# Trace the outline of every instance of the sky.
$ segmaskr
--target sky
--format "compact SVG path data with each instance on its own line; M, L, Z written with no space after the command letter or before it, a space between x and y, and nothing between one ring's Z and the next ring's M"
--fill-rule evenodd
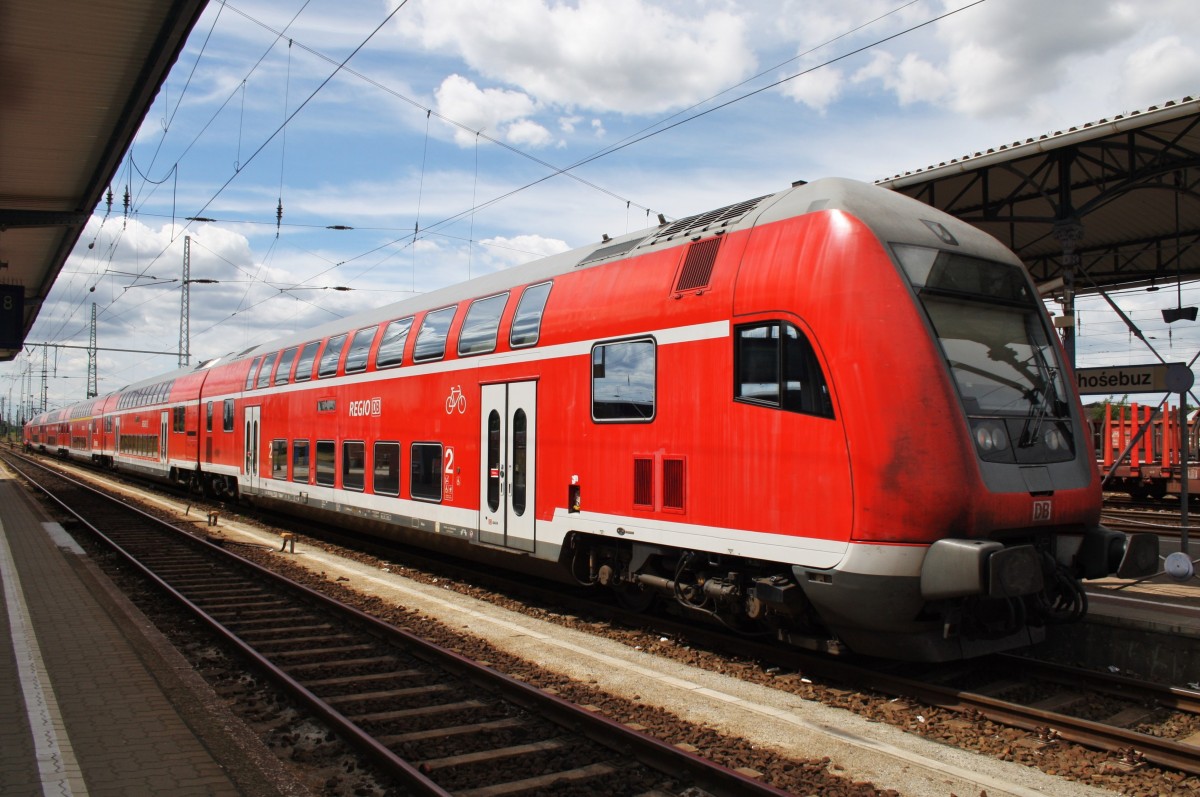
M99 394L177 367L185 239L190 239L190 277L209 281L190 285L190 362L196 363L360 311L653 224L657 213L676 219L829 175L874 181L974 152L1200 92L1200 19L1193 0L739 0L250 0L210 1L111 183L112 203L100 202L26 341L87 346L92 303L97 312ZM1101 301L1085 299L1080 308L1079 366L1151 362L1154 358ZM1176 296L1124 294L1119 301L1168 360L1190 360L1200 347L1200 332L1163 325L1158 309ZM86 397L87 351L48 348L48 406L63 406ZM23 374L33 369L33 396L40 394L41 347L0 366L0 394L10 411L21 403ZM1184 285L1182 303L1200 304L1200 288Z

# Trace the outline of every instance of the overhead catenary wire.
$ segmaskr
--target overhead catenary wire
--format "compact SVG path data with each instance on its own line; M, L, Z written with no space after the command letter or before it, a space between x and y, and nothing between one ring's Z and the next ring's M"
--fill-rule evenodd
M478 170L476 174L476 182L473 187L471 208L467 212L472 215L472 227L471 231L468 236L468 243L473 251L474 237L473 228L474 218L474 214L480 210L490 206L504 197L499 197L489 201L482 203L477 202L478 197L477 195L478 189ZM414 227L414 233L413 238L415 239L418 235L422 236L429 235L445 235L445 233L434 228L438 225L444 226L456 218L461 217L461 213L458 217L453 217L450 219L446 219L433 225L428 225L423 229L421 228L419 219L420 219L418 214L418 220ZM237 164L237 168L234 176L236 176L236 172L240 172L242 167L249 163L254 157L256 155L261 151L262 147L269 143L271 139L269 137L262 145L258 150L247 159L245 163L241 163L240 152L240 141L241 129L239 126L239 156ZM603 152L597 153L585 160L566 168L575 168L583 163L591 162L597 158L616 150L608 150ZM291 114L286 114L285 118L284 123L277 132L282 134L282 135L286 136L286 126L291 120L295 118L295 113L289 113ZM221 187L208 203L206 203L200 211L197 211L195 215L200 215L206 209L210 206L212 202L228 184L228 182L223 186ZM671 126L672 127L677 126L686 122L712 112L715 108L713 109L709 109L701 113L695 115L688 118L680 121L676 124ZM665 130L671 128L663 128L662 130L658 130L650 134L640 138L636 140L632 140L626 143L622 146L628 146L635 143L639 140L644 140L652 135L657 135L658 132L664 132ZM766 89L760 89L755 91L737 98L733 99L728 103L726 103L718 107L725 107L734 102L738 101ZM152 258L150 261L145 264L145 270L153 267L155 260L159 259L165 253L166 249L164 249L156 258ZM480 131L476 131L476 148L478 151L478 143L481 137L485 140L489 140L487 137L482 135ZM238 312L243 312L248 308L241 305L244 304L247 297L244 294L243 298L243 302L239 306L239 310L234 312L235 316ZM243 98L243 103L245 98L245 87L244 83L240 83L238 89L235 89L235 91L241 91ZM282 205L281 200L283 177L283 172L282 163L281 161L280 196L280 206ZM950 13L955 13L971 6L976 5L983 0L979 0L976 2ZM428 122L434 112L430 111L426 114L427 126L428 128ZM797 74L792 76L783 80L785 81L779 81L771 85L777 85L780 83L798 76ZM845 55L827 62L825 63L831 63L852 54L852 53ZM349 56L341 62L341 68L342 66L344 69L345 63L349 60ZM627 210L630 208L630 200L622 200L625 202ZM334 267L343 265L349 261L339 261ZM565 173L565 170L559 168L556 173L560 174ZM391 14L395 14L403 4L402 5L397 7ZM806 74L813 70L809 69L799 74ZM405 238L401 238L396 241L392 242L393 244L406 239ZM887 41L895 36L879 40L882 41ZM468 266L468 273L470 273L471 264L469 261ZM922 24L929 24L935 20L931 20ZM178 110L179 105L178 102L175 105L175 109ZM332 73L329 78L327 78L325 82L327 83L329 79L333 77ZM310 95L309 100L317 93L313 91L313 95ZM478 164L478 156L478 152L476 152L476 160ZM530 183L528 187L537 184L536 181L535 183ZM415 291L415 273L414 275L414 282L413 287ZM938 18L939 19L949 15L949 13ZM425 167L423 162L423 166L422 170L424 174ZM921 25L915 27L908 30L914 30ZM446 235L446 237L453 238L454 236ZM277 219L277 230L279 223L279 219ZM313 280L320 275L314 275ZM912 3L910 3L900 8L906 7ZM638 205L639 208L644 208L644 206ZM250 306L257 306L258 303L256 303ZM345 69L348 72L352 72L352 70ZM504 196L510 196L512 192ZM300 108L296 108L297 112L301 109ZM355 54L352 52L350 58ZM819 67L813 67L813 69L820 68ZM318 87L317 91L320 91L320 87ZM496 142L504 146L501 142ZM379 251L377 249L369 251ZM351 258L351 260L358 259L357 258ZM225 7L225 4L222 4L222 7ZM444 120L444 117L438 116ZM286 146L286 137L284 140ZM509 147L505 147L509 149L514 149ZM423 192L423 184L421 189ZM860 50L866 48L860 48L859 52ZM286 108L286 101L285 103L285 110ZM477 164L477 171L479 166ZM333 73L336 74L337 70ZM893 11L888 13L894 13ZM770 88L769 86L764 88ZM550 168L556 168L555 166ZM540 179L538 182L542 182ZM364 274L368 272L362 272ZM385 24L387 21L385 19ZM370 37L368 37L369 42ZM325 84L323 82L322 86ZM173 119L174 114L172 114ZM232 6L229 7L232 9Z

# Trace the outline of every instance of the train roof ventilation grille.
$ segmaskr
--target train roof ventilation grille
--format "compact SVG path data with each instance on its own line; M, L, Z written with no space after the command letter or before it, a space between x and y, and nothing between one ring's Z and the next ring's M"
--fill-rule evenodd
M677 236L686 236L690 234L699 233L718 227L727 227L740 221L764 199L771 195L766 195L693 216L678 220L656 234L651 243L667 240Z
M606 246L595 250L589 255L576 264L576 267L581 267L602 260L615 257L624 254L637 246L644 239L637 238Z
M717 254L723 239L719 237L713 237L708 239L694 243L689 246L675 286L676 293L704 288L709 285Z

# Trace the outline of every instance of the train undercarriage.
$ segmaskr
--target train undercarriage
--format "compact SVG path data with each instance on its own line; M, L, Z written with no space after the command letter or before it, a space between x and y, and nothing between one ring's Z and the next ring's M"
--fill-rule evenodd
M852 650L861 654L929 660L961 658L1040 642L1047 626L1078 621L1087 613L1087 602L1081 579L1145 570L1145 560L1156 558L1157 543L1098 528L1074 538L1078 543L1069 557L1060 556L1054 536L1027 541L942 540L930 547L920 576L865 576L841 572L812 570L780 563L624 541L581 534L573 535L567 546L572 575L580 583L610 589L623 605L641 612L657 601L689 617L701 616L742 634L773 637L790 645L830 653Z

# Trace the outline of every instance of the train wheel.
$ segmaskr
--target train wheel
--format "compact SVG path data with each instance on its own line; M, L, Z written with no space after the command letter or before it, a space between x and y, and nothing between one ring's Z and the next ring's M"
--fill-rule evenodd
M653 604L657 596L654 591L640 585L622 583L614 586L613 590L618 604L623 608L630 611L641 613L646 612Z

